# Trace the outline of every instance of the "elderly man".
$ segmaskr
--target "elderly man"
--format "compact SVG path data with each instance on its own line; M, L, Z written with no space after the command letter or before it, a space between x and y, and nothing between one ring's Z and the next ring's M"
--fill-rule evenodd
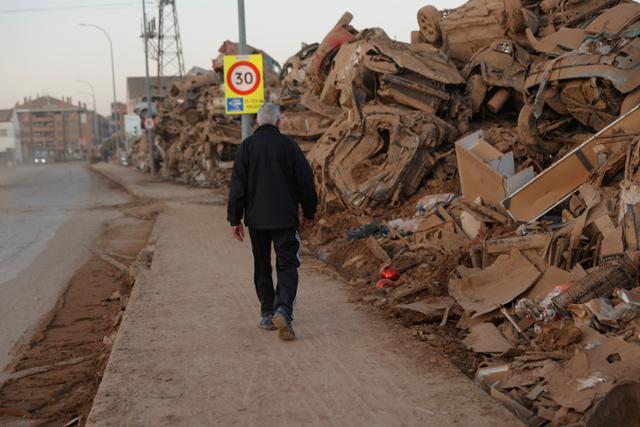
M253 135L243 141L237 150L230 186L228 206L228 217L234 238L242 242L244 238L244 229L241 223L243 216L249 232L254 260L254 282L257 295L261 305L261 320L258 326L267 330L279 329L279 337L284 340L295 340L295 334L292 326L293 308L298 286L298 268L300 264L300 247L298 211L301 205L303 217L303 228L310 227L313 223L317 202L312 171L299 146L291 139L281 134L278 129L280 117L279 107L266 102L260 109L257 116L258 127ZM274 292L271 263L271 247L272 243L276 254L277 286Z

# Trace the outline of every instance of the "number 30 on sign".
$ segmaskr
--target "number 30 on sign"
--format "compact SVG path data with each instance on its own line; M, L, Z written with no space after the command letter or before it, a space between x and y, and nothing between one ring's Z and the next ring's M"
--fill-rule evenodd
M253 54L251 55L224 55L224 62L225 90L225 112L228 114L255 114L264 102L263 65L262 54Z

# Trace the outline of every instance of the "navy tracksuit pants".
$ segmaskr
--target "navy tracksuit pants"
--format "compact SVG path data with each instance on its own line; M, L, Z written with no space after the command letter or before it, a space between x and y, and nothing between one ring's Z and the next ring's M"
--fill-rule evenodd
M293 306L298 286L298 273L297 269L300 265L300 241L298 232L296 228L278 229L261 229L249 228L249 232L254 260L254 282L257 295L261 304L261 312L262 316L273 314L278 307L282 307L291 319L293 314ZM276 258L277 285L274 291L272 276L271 257L271 249L272 243L275 250Z

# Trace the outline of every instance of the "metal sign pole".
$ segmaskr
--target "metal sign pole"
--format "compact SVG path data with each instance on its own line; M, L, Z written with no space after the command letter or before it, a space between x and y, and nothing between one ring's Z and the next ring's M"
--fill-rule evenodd
M239 36L239 55L246 55L247 53L246 39L245 18L244 0L238 0L238 14ZM251 135L251 119L250 115L246 114L241 114L241 121L242 141Z
M143 8L143 23L145 56L146 84L147 111L144 119L152 118L151 83L150 85L149 68L148 41L149 36L146 15L146 11L145 0L142 0ZM149 151L150 173L155 175L154 150L154 138L153 129L145 125L145 129L147 134L147 140Z

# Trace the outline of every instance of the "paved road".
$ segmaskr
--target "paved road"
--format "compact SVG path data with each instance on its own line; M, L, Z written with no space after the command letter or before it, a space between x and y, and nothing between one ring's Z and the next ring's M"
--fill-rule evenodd
M128 201L129 197L122 191L112 189L107 182L90 171L85 164L76 162L47 165L43 167L0 168L0 373L4 370L18 341L28 339L31 332L42 318L50 311L70 278L88 257L90 245L99 232L104 221L116 216L116 212L108 206Z

